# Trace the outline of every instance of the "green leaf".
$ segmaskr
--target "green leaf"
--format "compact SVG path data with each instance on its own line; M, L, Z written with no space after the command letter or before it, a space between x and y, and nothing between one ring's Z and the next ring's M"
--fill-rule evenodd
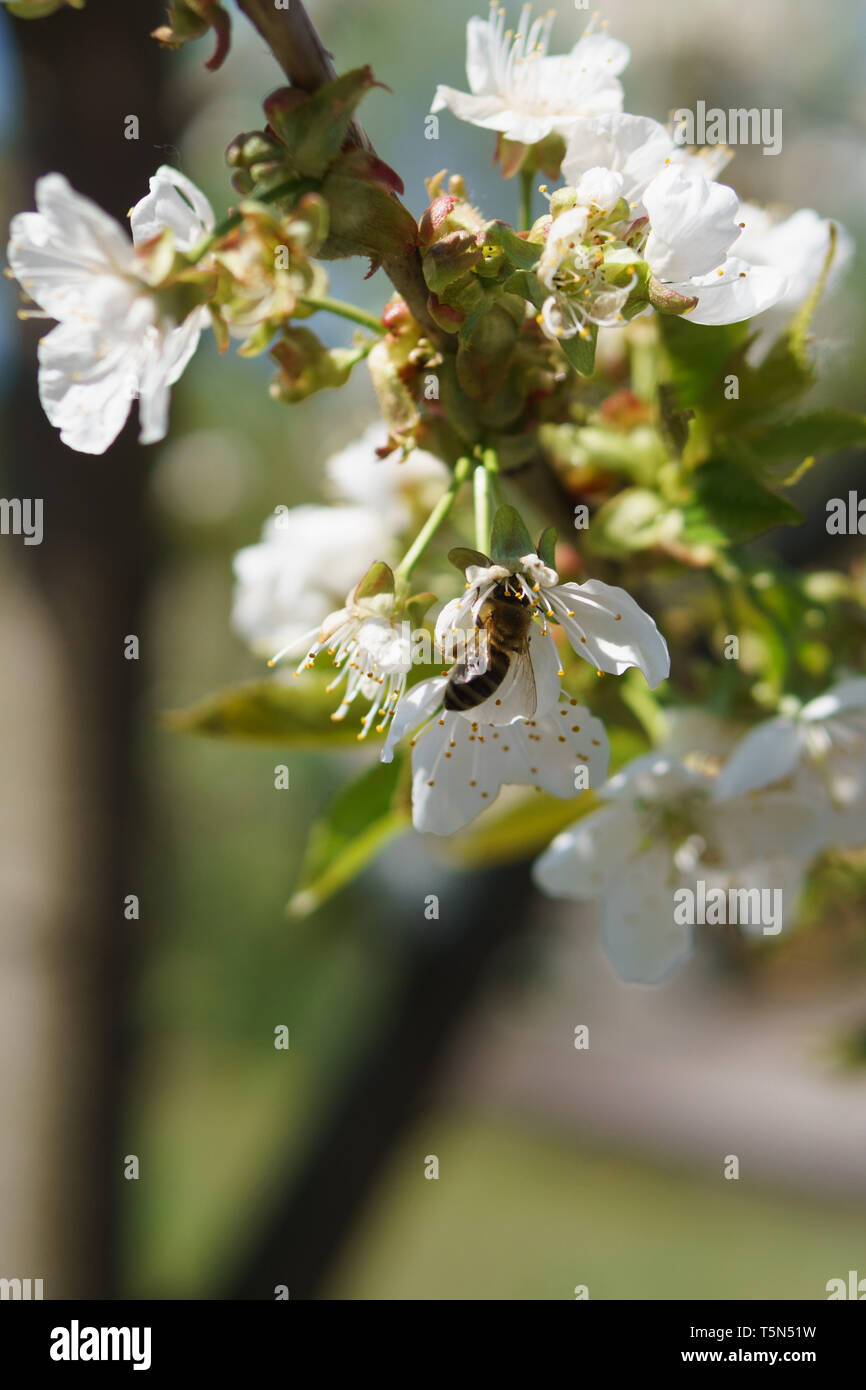
M455 547L448 551L447 559L462 573L470 566L489 567L491 562L489 557L476 550L464 547Z
M377 762L353 782L341 790L325 814L313 824L302 863L297 886L286 911L297 918L309 915L336 892L351 882L389 843L410 828L411 818L407 805L400 803L399 791L404 762L403 755L398 751L392 763Z
M264 108L270 125L289 152L292 167L306 176L320 178L340 152L356 108L365 94L377 84L369 67L365 66L345 73L322 85L311 95L301 94L298 88L280 88L265 100Z
M752 451L760 462L773 463L826 455L854 446L866 444L866 416L837 409L829 408L807 414L745 433L740 439Z
M724 401L723 381L728 369L739 372L738 361L747 344L749 336L748 325L744 323L721 326L698 325L675 315L660 315L656 322L665 351L671 380L675 387L679 407L687 409L708 402L715 406Z
M624 552L641 550L656 546L663 540L675 538L681 527L680 513L655 492L647 488L634 487L622 489L601 506L593 518L589 536L593 547L599 554L620 555Z
M433 592L422 592L410 596L405 602L405 611L409 621L413 628L420 627L427 613L437 597Z
M527 270L519 270L507 278L502 287L506 292L517 295L533 304L536 310L540 310L548 293L539 281L534 272Z
M678 455L682 455L689 438L689 426L695 412L691 409L677 409L676 389L671 382L660 382L658 389L658 396L661 425L667 441Z
M594 370L596 346L598 334L598 326L590 323L588 330L588 336L584 337L578 334L570 338L558 338L559 345L570 364L580 375L591 376Z
M163 725L172 731L293 748L315 748L332 750L341 747L356 746L362 713L353 706L344 720L334 721L331 717L338 699L324 689L331 677L322 672L309 671L301 677L284 680L272 678L230 687L207 697L185 710L168 712L162 718Z
M685 538L692 541L698 539L718 544L738 544L777 526L802 524L802 514L791 502L766 488L740 463L730 459L711 459L692 474L693 500L683 508Z
M516 570L522 557L534 553L533 543L526 527L518 512L511 506L503 505L498 508L494 516L491 531L491 555L494 563Z
M695 308L698 302L698 296L685 296L680 294L656 279L652 274L648 281L648 295L649 301L659 312L664 314L683 315Z
M544 564L551 569L555 569L555 549L557 537L556 529L552 526L545 529L539 538L536 548L536 552Z
M500 864L517 862L536 855L547 846L555 835L598 807L600 803L591 789L581 792L572 799L561 799L533 789L524 793L522 789L520 795L500 808L496 805L465 829L448 841L446 855L449 860L465 868L489 867Z
M355 589L355 599L376 597L381 594L393 594L395 586L394 575L389 566L384 562L376 561L370 567Z
M501 249L511 264L522 270L531 270L539 260L542 248L539 244L529 242L512 229L506 222L494 221L487 224L479 235L487 246Z

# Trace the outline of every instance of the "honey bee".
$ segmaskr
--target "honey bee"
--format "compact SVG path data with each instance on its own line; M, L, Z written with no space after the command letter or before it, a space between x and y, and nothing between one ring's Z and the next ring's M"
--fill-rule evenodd
M529 638L533 620L533 610L528 598L500 582L481 605L475 621L475 627L485 634L486 641L479 643L480 651L470 652L453 666L443 697L444 709L451 711L463 711L477 707L497 692L512 668L522 691L526 716L531 718L536 709L537 699L529 648Z

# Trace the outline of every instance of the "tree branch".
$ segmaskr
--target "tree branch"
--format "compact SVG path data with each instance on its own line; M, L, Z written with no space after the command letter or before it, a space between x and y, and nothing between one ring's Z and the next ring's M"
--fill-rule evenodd
M265 41L291 84L311 93L337 75L330 53L325 49L301 1L293 0L289 8L277 10L271 0L237 0L237 4ZM454 351L456 346L452 336L442 332L429 315L427 307L428 291L423 275L419 252L415 249L408 254L384 258L382 267L428 338L441 350ZM353 121L348 133L356 144L373 153L371 142L359 122Z

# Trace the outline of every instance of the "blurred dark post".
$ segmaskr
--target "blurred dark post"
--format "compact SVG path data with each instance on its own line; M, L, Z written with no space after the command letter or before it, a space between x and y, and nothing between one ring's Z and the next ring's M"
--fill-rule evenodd
M408 946L390 1015L345 1077L341 1090L312 1140L297 1175L269 1210L259 1215L237 1271L222 1296L231 1299L273 1299L276 1286L287 1285L291 1299L320 1298L337 1260L399 1145L431 1103L439 1077L463 1030L507 953L524 947L534 929L528 863L467 877L455 921L446 933L414 938L407 929Z
M3 695L3 756L7 759L0 800L7 835L1 888L5 901L0 947L11 1007L4 1023L1 1085L16 1142L0 1149L4 1164L3 1199L9 1211L0 1245L4 1276L44 1277L46 1297L118 1297L118 1201L135 1199L136 1182L123 1183L122 1116L128 1041L124 1034L130 960L148 923L148 904L142 901L140 922L124 920L124 897L135 892L137 795L133 719L148 651L141 620L147 557L142 500L148 453L137 446L135 422L104 457L79 456L61 444L40 409L36 393L36 342L50 324L25 324L14 379L5 383L5 495L44 499L44 542L25 549L20 538L3 537ZM158 164L166 162L163 87L173 61L148 35L165 16L160 0L88 0L86 9L13 25L21 66L20 161L7 212L33 207L34 176L54 169L123 222ZM141 661L124 659L124 638L131 633L142 639ZM138 117L139 139L125 139L125 116Z

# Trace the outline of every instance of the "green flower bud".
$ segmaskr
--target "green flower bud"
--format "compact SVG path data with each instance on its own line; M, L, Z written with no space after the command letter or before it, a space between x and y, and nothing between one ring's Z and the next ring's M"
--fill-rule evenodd
M366 349L327 349L310 329L293 326L285 329L280 339L271 350L271 356L280 369L269 389L273 398L286 403L293 404L321 390L341 386L347 381L354 365L364 357Z
M9 13L18 18L29 19L37 19L46 17L56 12L65 5L79 9L84 7L85 0L3 0Z

